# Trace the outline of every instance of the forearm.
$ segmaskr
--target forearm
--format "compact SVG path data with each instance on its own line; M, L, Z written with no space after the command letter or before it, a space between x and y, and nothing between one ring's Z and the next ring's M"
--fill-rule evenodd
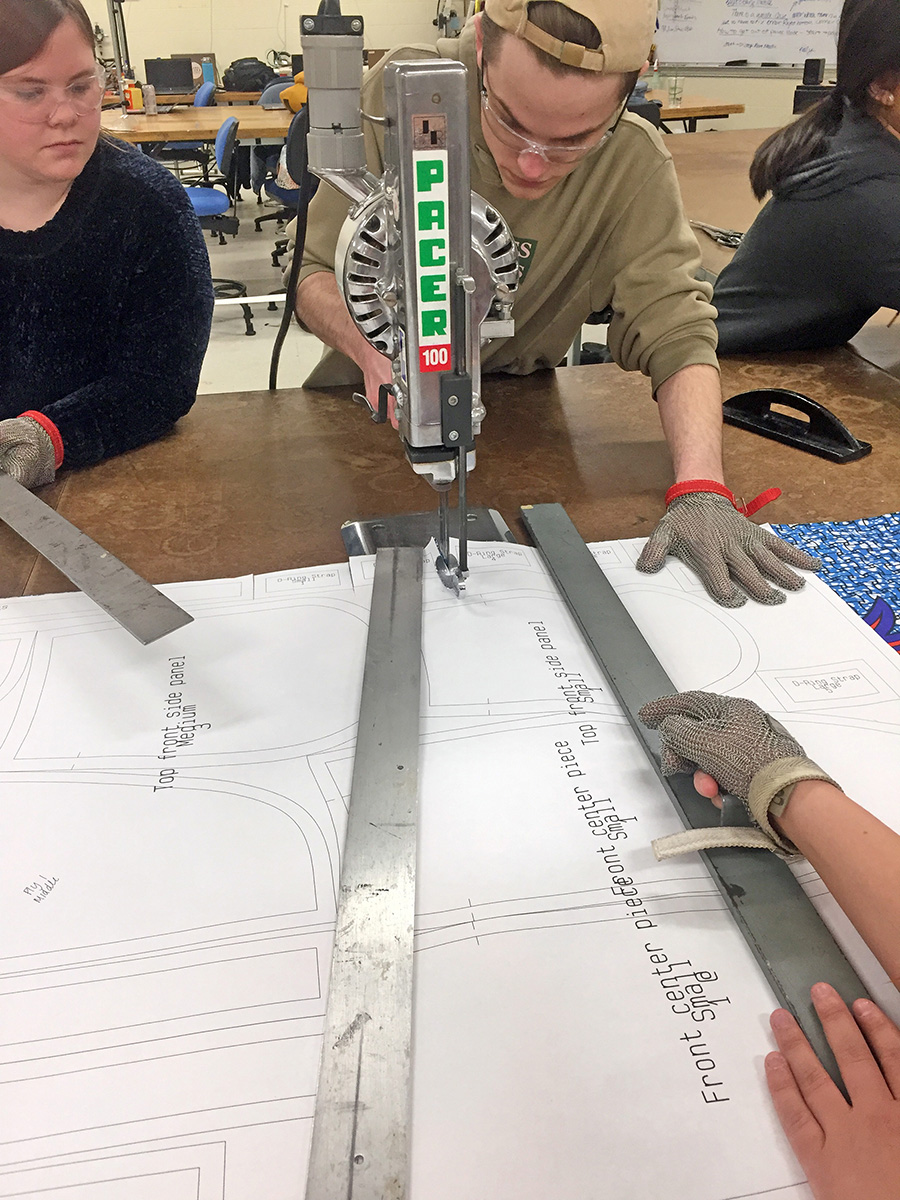
M65 467L84 467L136 448L162 437L190 409L196 398L200 365L198 361L195 371L166 376L128 369L127 364L114 374L101 378L60 400L41 406L41 410L57 427L63 442Z
M833 786L822 781L809 780L796 785L784 814L773 822L782 833L792 841L810 862L896 986L900 985L900 836Z
M708 479L724 484L724 472L722 456L722 403L719 376L715 368L704 364L686 366L671 376L658 388L657 399L661 423L673 462L676 482L695 479Z
M355 362L365 373L371 370L378 360L386 361L365 338L354 323L338 288L335 276L331 272L320 271L306 277L298 286L295 305L297 316L310 331L327 345L341 352Z

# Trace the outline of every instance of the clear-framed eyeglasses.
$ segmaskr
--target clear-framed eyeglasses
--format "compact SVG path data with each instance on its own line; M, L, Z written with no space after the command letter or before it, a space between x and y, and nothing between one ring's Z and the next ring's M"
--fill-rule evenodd
M541 144L513 129L499 114L491 104L484 72L479 75L481 104L488 126L499 142L520 154L529 153L539 156L548 163L563 164L572 164L597 151L608 142L618 125L627 105L627 98L620 108L612 125L599 136L596 141L581 145L573 145L569 143Z
M98 64L93 72L87 74L64 87L25 80L5 82L0 81L0 105L3 111L16 120L28 124L41 124L50 121L61 105L68 105L80 117L100 110L107 79L107 71Z

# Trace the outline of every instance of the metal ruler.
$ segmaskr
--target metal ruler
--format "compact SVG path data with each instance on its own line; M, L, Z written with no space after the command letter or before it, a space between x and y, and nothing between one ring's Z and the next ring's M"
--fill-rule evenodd
M0 470L0 518L52 563L88 596L143 644L148 644L192 621L194 618L7 474Z
M422 549L380 548L377 555L341 882L306 1195L306 1200L401 1200L408 1196L410 1149L410 1090L420 694L421 682Z
M810 987L822 979L832 984L847 1003L869 994L785 862L767 851L717 847L701 854L740 930L759 963L780 1003L794 1014L821 1061L836 1082L840 1082L839 1071L810 1001ZM546 504L521 508L523 520L568 607L687 827L704 828L712 825L710 802L697 794L689 774L661 776L659 734L643 725L636 713L646 702L677 691L561 505Z

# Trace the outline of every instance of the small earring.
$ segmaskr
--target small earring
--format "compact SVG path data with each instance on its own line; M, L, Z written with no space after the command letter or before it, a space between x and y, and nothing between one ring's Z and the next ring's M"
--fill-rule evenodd
M893 106L895 102L895 98L894 94L889 94L886 102L888 106Z

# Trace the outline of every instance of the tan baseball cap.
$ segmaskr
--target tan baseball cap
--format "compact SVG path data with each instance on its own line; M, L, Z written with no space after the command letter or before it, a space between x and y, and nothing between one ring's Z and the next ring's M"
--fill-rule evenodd
M528 20L528 0L485 0L484 10L494 23L570 66L604 73L620 73L640 70L646 61L655 30L658 0L560 0L566 7L590 20L601 34L601 47L592 51L576 43L559 41Z

